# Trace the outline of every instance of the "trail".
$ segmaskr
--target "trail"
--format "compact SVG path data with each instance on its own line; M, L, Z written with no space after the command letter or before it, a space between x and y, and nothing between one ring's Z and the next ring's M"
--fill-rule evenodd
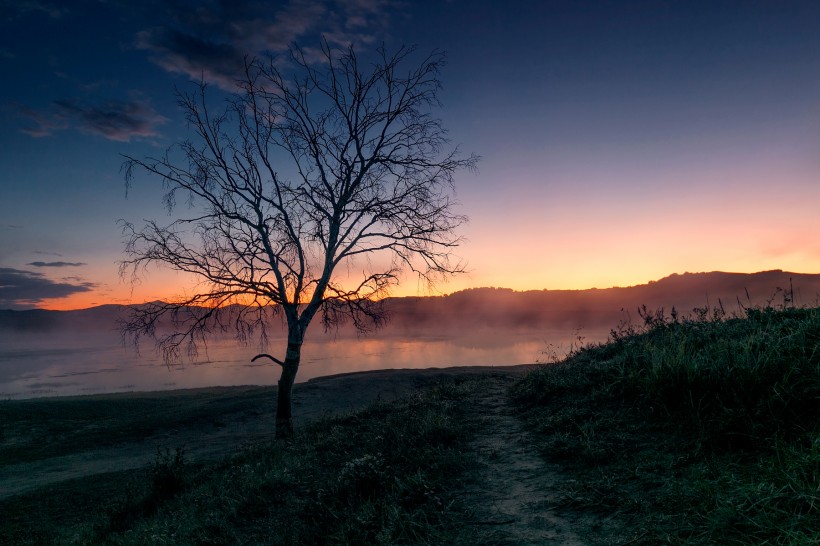
M482 544L516 545L535 544L542 545L584 545L589 543L582 531L597 523L593 516L578 513L560 514L556 511L556 485L564 478L556 466L547 464L538 454L509 403L506 391L516 378L510 374L495 374L491 381L484 381L485 387L474 401L473 410L480 424L477 434L471 445L474 453L478 458L478 479L462 491L463 500L473 514L472 524Z

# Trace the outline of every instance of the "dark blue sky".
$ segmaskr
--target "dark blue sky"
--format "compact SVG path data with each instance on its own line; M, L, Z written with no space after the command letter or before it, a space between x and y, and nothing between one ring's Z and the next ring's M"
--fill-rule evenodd
M820 270L820 200L820 3L776 1L585 2L399 1L386 0L265 2L244 0L200 2L0 0L0 116L0 307L67 307L155 298L185 280L159 271L134 290L118 280L116 261L124 256L116 219L165 218L158 181L142 177L126 200L118 154L154 155L186 134L173 91L202 76L211 83L215 99L230 88L243 56L282 52L293 40L311 49L322 34L333 43L353 42L365 53L383 41L390 49L405 43L447 50L449 62L442 75L444 109L439 113L463 150L483 155L479 175L462 174L456 183L463 211L472 221L463 232L470 241L460 250L473 272L440 288L445 292L469 286L495 285L517 288L574 288L634 284L682 271L788 269L814 273ZM417 285L410 278L402 293L416 293Z

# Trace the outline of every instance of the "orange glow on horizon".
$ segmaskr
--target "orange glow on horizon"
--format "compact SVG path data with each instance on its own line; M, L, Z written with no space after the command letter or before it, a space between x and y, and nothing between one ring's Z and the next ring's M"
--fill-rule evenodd
M436 296L476 287L501 287L516 290L576 290L641 285L676 273L716 271L750 273L777 269L799 273L820 273L820 216L815 212L820 193L812 173L794 174L790 177L804 186L800 198L783 205L767 180L778 180L773 172L756 173L750 168L733 173L717 172L686 191L652 196L654 200L642 200L617 194L620 180L613 180L613 189L585 196L580 200L545 204L536 199L521 202L512 216L508 207L473 205L474 220L463 228L466 242L455 252L466 260L468 273L454 277L431 288L407 273L389 296ZM152 267L135 286L119 278L111 261L89 265L82 278L95 282L99 288L60 299L44 300L38 307L61 310L77 309L110 303L127 304L179 297L191 292L197 284L183 275ZM683 175L678 175L669 187L686 187ZM361 270L354 265L340 274L361 274ZM734 180L733 184L718 185L724 178Z
M770 263L741 269L735 268L712 268L708 269L688 268L675 271L662 272L650 264L643 270L631 269L614 264L609 270L583 274L580 271L575 279L563 279L556 277L520 274L517 278L505 281L477 275L456 277L429 290L424 286L409 282L403 283L390 292L388 297L442 296L466 289L485 287L507 288L517 291L540 290L581 290L597 288L626 287L644 284L674 274L720 271L735 273L752 273L776 269L798 273L820 273L820 260L812 264L805 263L805 267L793 267ZM159 300L171 301L178 298L187 291L170 289L166 286L163 291L131 293L130 288L124 288L119 292L111 292L102 297L100 293L91 292L79 293L68 297L44 300L37 308L64 311L82 309L109 304L133 304Z

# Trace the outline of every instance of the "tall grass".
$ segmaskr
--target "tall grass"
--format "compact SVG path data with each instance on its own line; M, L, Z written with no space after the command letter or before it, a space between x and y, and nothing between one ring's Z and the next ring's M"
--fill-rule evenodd
M768 308L747 310L747 318L715 321L660 322L644 335L629 339L619 338L620 354L614 361L623 395L647 407L656 407L664 419L672 420L697 437L704 447L712 449L753 447L782 440L808 440L818 426L820 391L820 309L790 309L778 311Z
M518 383L513 392L539 436L544 454L587 476L574 489L565 491L566 506L586 506L616 513L636 527L636 542L669 542L760 544L814 544L820 537L820 329L820 309L747 309L743 317L727 317L720 310L690 318L643 312L643 328L625 327L613 332L610 343L576 350L564 361L545 366Z

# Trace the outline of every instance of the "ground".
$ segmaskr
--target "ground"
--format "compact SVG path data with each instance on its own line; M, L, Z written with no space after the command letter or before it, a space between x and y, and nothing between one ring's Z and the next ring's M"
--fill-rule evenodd
M135 438L106 447L89 447L69 454L0 466L0 499L66 480L109 472L140 468L153 461L158 449L183 447L189 461L216 459L237 451L244 445L272 438L275 429L273 388L236 388L226 389L193 389L189 391L108 395L114 399L179 396L183 398L199 398L226 392L230 396L247 400L247 404L233 405L230 412L220 413L217 419L196 419L174 428L160 428L150 435ZM318 378L295 386L293 415L297 425L324 415L362 408L379 400L389 401L448 376L473 373L481 368L465 368L414 370L388 370L347 374ZM51 441L55 439L15 437L6 430L3 443L29 444L36 441ZM19 436L36 435L39 431L33 429L19 431ZM97 423L89 422L87 427L96 427Z
M529 366L475 367L417 370L390 370L349 374L316 379L296 386L294 401L294 415L297 425L322 416L363 407L379 400L388 401L447 378L480 375L486 378L467 411L480 425L471 446L477 461L477 478L455 494L465 505L478 534L493 544L543 544L578 545L587 544L587 530L605 528L607 523L595 515L556 510L554 489L558 481L566 479L556 466L545 463L538 454L510 404L507 394L508 387L528 370ZM192 461L214 460L240 450L243 446L271 438L274 430L273 400L271 388L228 389L207 389L173 394L183 401L195 396L205 400L245 399L248 403L228 405L232 410L221 414L218 421L194 418L171 429L159 429L146 436L95 449L84 449L62 455L0 466L0 500L66 480L143 467L155 459L158 448L184 447L187 458ZM163 393L110 396L141 398L156 396L159 401ZM27 441L7 432L4 441ZM259 398L270 400L260 407Z
M557 509L556 487L560 481L572 478L562 473L557 465L546 463L537 453L533 442L517 417L515 409L510 403L507 390L518 374L517 370L492 372L493 381L483 383L485 389L472 408L482 423L472 446L480 462L480 478L462 493L474 514L475 524L487 526L486 543L515 545L526 544L580 546L590 543L589 531L595 529L595 536L619 534L615 523L604 518L599 514Z

